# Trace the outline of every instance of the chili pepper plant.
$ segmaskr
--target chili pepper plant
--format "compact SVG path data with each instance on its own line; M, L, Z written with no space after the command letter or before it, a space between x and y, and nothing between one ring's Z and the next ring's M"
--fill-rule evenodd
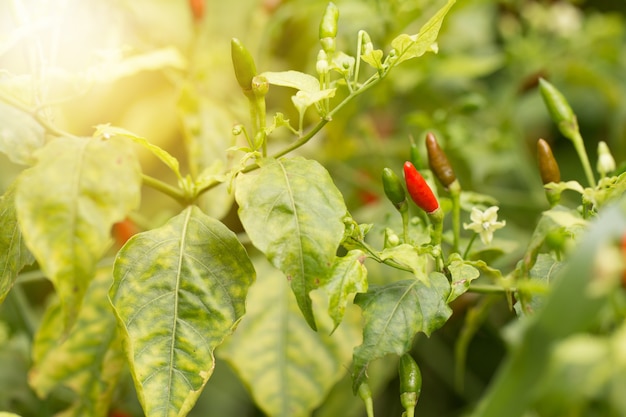
M346 198L345 177L335 163L341 159L342 111L351 114L368 105L368 94L390 82L412 61L437 61L439 32L457 7L454 0L442 1L400 32L387 36L358 27L358 19L344 21L342 4L312 2L309 10L317 22L313 62L291 69L260 56L271 40L246 39L244 34L210 40L220 22L205 23L219 6L195 0L167 7L189 25L187 48L164 46L163 33L152 27L150 36L159 47L142 51L103 52L100 63L76 74L46 66L36 18L14 35L30 46L33 73L0 73L0 148L10 166L0 202L0 384L0 410L11 416L203 415L334 416L442 415L435 403L442 385L433 382L439 366L456 401L445 414L479 417L625 415L626 316L626 177L605 142L599 142L595 171L574 111L559 87L543 77L531 92L577 155L584 180L563 178L549 139L536 137L535 189L546 193L527 238L510 253L512 222L497 200L464 175L473 168L446 154L451 144L446 129L417 129L392 144L396 157L383 154L381 171L366 177L370 195L361 205ZM150 114L151 127L170 117L176 120L175 147L156 141L138 118L113 124L115 109L104 110L87 131L60 116L80 109L80 98L93 88L103 98L110 83L122 83L131 96L134 85L124 79L146 75L168 83L175 94L157 92L149 99L175 103L169 113ZM474 342L498 313L503 324L498 330L496 361L477 389ZM291 5L263 2L256 26ZM116 10L137 24L148 18L137 4ZM15 17L37 16L15 0ZM216 63L207 58L210 47L221 53ZM442 339L450 335L449 349L439 349Z

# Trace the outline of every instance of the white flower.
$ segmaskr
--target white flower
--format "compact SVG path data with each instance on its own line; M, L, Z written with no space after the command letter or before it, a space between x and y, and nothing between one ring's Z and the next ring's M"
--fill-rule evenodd
M505 221L497 222L497 212L500 208L496 206L492 206L483 212L475 207L472 210L470 217L472 223L468 224L464 223L463 226L465 230L469 229L479 234L482 242L486 245L491 243L493 236L493 232L505 226L506 222Z

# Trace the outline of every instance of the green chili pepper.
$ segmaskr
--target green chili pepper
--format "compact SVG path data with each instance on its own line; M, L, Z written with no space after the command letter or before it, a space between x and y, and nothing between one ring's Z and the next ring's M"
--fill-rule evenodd
M252 82L257 73L256 67L253 59L250 53L237 38L232 38L231 43L231 56L236 78L238 83L246 95L252 94Z
M554 181L556 183L560 182L560 172L559 167L553 155L550 145L543 139L539 139L537 142L537 156L541 178L544 185Z
M387 197L398 210L401 210L402 207L406 205L406 194L401 181L397 175L389 168L384 168L382 174L382 179L384 191Z
M571 138L571 130L578 129L577 119L571 107L563 95L550 83L541 77L539 80L540 91L545 104L549 111L553 120L555 121L561 131L566 137Z
M335 50L335 39L337 32L339 14L339 10L333 2L329 2L326 8L319 27L319 37L323 50L328 53L333 53Z
M426 137L426 145L428 156L429 166L431 170L444 187L448 187L457 179L451 165L448 160L444 152L440 147L434 135L430 131Z
M407 417L412 417L414 414L414 409L418 401L421 390L422 382L422 378L420 370L417 364L410 354L406 353L401 356L398 366L400 381L401 404L405 408Z

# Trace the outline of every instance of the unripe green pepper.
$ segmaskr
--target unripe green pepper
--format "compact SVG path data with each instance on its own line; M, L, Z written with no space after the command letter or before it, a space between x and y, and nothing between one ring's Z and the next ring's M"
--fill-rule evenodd
M403 186L401 181L394 171L389 168L384 168L382 172L382 179L384 191L387 197L398 210L401 210L403 206L406 206L406 194Z
M557 183L560 182L560 172L558 164L553 155L550 145L543 139L539 139L537 142L537 156L541 178L544 185L553 182Z
M319 39L324 51L328 53L333 53L335 50L335 39L337 32L338 21L339 15L339 11L337 7L333 2L329 2L326 8L319 27Z
M231 43L231 56L236 78L238 83L246 95L252 94L252 82L257 73L256 67L253 59L250 53L243 45L240 40L236 38L232 38Z
M398 365L400 381L401 405L405 408L407 417L413 417L414 413L414 409L418 401L421 390L422 382L422 378L420 370L417 364L410 354L406 353L400 357Z
M540 93L552 118L563 135L571 139L573 132L578 130L578 126L577 119L571 107L563 95L550 83L541 77L539 80Z
M456 177L451 165L448 160L444 152L440 147L434 135L430 131L426 137L426 145L428 156L429 166L431 170L444 187L448 188L456 179Z
M358 394L364 403L366 408L366 412L368 417L374 417L373 406L373 399L371 390L369 385L367 381L365 381L359 386L358 390Z

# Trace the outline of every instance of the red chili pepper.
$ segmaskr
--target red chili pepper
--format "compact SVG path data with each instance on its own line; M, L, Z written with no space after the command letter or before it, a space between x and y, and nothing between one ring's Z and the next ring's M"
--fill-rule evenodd
M621 244L623 259L623 264L626 264L626 231L622 236ZM626 289L626 267L624 267L624 270L622 274L622 287Z
M414 202L427 213L431 213L439 208L439 203L428 184L412 163L407 161L404 165L404 176L408 192Z
M138 227L128 218L124 220L113 225L112 232L113 237L117 245L121 247L134 235L138 233L139 231Z
M203 19L205 10L205 0L189 0L189 5L193 16L195 21L200 21Z

